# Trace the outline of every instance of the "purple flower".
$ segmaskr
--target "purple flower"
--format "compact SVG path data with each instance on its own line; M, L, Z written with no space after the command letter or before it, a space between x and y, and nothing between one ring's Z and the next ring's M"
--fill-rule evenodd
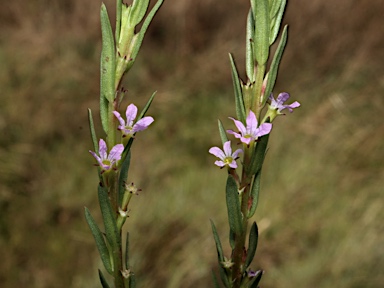
M237 168L236 158L237 159L238 158L238 154L244 152L240 149L237 149L232 155L231 143L232 142L228 141L224 143L223 147L224 151L217 147L213 147L209 149L209 153L213 154L214 155L220 159L220 161L215 161L215 165L220 166L218 167L223 167L227 165L231 168Z
M270 102L271 100L270 108L275 109L277 109L278 114L282 114L281 111L285 109L288 109L292 114L294 108L300 107L300 103L296 101L293 103L289 105L284 105L284 101L285 103L290 97L290 95L288 93L284 92L279 94L276 100L274 98L272 92L270 96L269 95Z
M145 130L154 120L151 116L143 117L143 118L139 120L134 124L134 121L137 115L137 108L134 104L130 104L127 108L126 111L126 115L127 121L125 122L123 118L121 116L119 112L115 111L113 111L113 113L117 118L120 123L119 127L118 125L118 130L121 130L123 134L123 137L127 137L127 136L131 137L137 132Z
M108 156L107 151L107 146L104 140L100 138L99 143L99 156L94 152L93 151L89 151L96 159L98 163L98 164L102 169L102 173L111 169L114 164L121 159L121 155L124 149L124 147L122 144L118 144L113 147L110 152Z
M261 124L258 128L258 122L256 117L253 111L250 111L246 121L247 126L245 127L243 123L242 122L230 117L234 122L240 133L235 132L232 130L227 130L228 134L232 134L237 138L238 138L244 143L248 145L250 144L250 142L255 140L259 137L264 135L269 134L272 128L272 124L268 123L265 123Z

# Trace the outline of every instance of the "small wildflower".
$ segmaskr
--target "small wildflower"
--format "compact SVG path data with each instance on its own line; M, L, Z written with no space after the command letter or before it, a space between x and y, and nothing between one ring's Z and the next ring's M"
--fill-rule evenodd
M102 173L111 169L115 163L121 159L121 155L124 149L124 147L122 144L118 144L113 147L110 152L108 156L107 151L107 146L104 140L100 138L99 145L99 156L94 152L93 151L89 151L95 158L97 161L102 170Z
M288 93L284 92L279 94L276 100L274 98L272 92L271 95L269 97L270 102L271 100L270 109L277 110L277 114L284 114L280 112L283 111L281 110L288 109L292 114L294 108L300 107L300 103L296 101L293 103L289 105L284 105L284 101L285 103L290 97L290 95Z
M209 149L209 153L210 153L219 158L220 158L220 161L215 161L215 165L219 166L220 167L228 166L232 168L236 169L237 167L236 159L238 158L238 154L244 152L240 149L237 149L232 155L231 141L228 141L224 143L223 147L224 151L217 147L213 147Z
M122 270L120 271L122 275L125 279L127 279L133 274L130 269L124 269L126 270Z
M246 121L247 126L245 127L243 123L240 121L230 117L231 120L233 120L240 133L235 132L232 130L227 130L228 134L232 134L237 138L238 138L244 143L248 145L249 145L251 141L255 141L258 137L268 134L269 134L272 128L272 124L268 123L265 123L261 124L258 128L258 122L256 116L253 111L250 111Z
M221 264L222 264L224 268L228 269L232 267L234 264L231 259L226 259L228 258L224 257L224 261L221 262Z
M127 107L126 112L126 116L127 120L125 123L125 121L121 116L119 112L115 111L113 111L113 113L121 124L118 126L118 130L121 130L123 134L123 137L131 137L137 132L145 130L154 120L153 117L148 116L143 118L139 120L134 124L134 121L137 115L137 107L133 104L131 104Z
M264 271L262 270L255 271L249 270L248 272L248 276L249 278L253 278L260 275L261 273L262 275Z

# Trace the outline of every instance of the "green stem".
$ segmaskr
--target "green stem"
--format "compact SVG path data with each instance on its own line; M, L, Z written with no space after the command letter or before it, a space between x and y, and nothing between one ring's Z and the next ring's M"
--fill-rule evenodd
M255 91L254 97L252 102L254 111L258 120L260 120L260 115L262 107L261 108L262 99L260 99L264 77L266 67L264 63L263 65L259 65L257 66L256 79L254 93Z
M233 250L233 260L234 264L232 270L233 288L239 288L241 284L242 280L242 276L244 267L245 256L244 252L245 250L245 244L247 232L248 224L248 220L246 216L248 211L248 204L250 192L250 187L252 176L246 174L247 168L250 164L251 157L251 153L253 150L253 146L251 143L250 147L244 146L244 159L242 173L242 179L240 187L245 189L242 191L241 200L241 210L243 217L242 227L243 226L242 232L240 235L236 235L235 242L235 246Z

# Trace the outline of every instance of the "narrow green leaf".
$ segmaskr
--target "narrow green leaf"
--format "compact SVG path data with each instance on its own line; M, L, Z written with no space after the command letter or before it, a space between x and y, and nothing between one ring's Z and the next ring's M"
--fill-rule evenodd
M129 264L129 259L130 261L129 256L129 232L127 232L126 238L125 253L125 265L126 269L129 269L130 265Z
M135 288L136 286L136 278L135 274L132 273L129 277L129 288Z
M228 140L227 136L226 131L221 121L219 119L218 122L219 131L222 143L224 146L224 143L228 141Z
M211 220L210 219L213 234L216 246L216 248L218 256L218 261L219 263L224 261L224 257L221 243L217 230L213 221Z
M282 0L273 0L275 1L270 1L270 4L273 6L269 6L270 18L271 19L275 18L278 12L281 5Z
M144 21L139 33L137 34L137 38L132 41L134 41L132 49L132 53L131 55L132 61L129 62L127 69L128 70L130 69L135 61L136 58L139 51L145 35L147 29L153 18L158 10L161 6L164 0L158 0Z
M236 237L235 232L230 229L229 234L229 240L230 246L232 249L232 251L235 247L235 239Z
M266 152L269 138L269 134L268 134L259 138L259 140L251 157L251 159L249 167L247 170L248 175L255 175L261 168L262 167Z
M256 222L253 222L250 232L249 237L249 242L248 246L247 255L245 263L245 267L248 268L251 263L253 259L257 248L258 238L258 228L256 224Z
M108 102L113 102L115 95L115 52L114 39L108 15L106 8L104 4L102 4L101 9L101 19L102 41L101 61L100 74L101 79L100 82L100 110L102 125L104 130L108 135Z
M120 38L121 27L122 9L122 0L117 0L116 3L116 19L115 36L115 42L118 43Z
M119 205L122 206L123 196L124 198L125 189L124 185L127 180L130 164L131 154L129 150L128 153L124 160L123 161L119 175L118 185L119 185L118 189Z
M105 228L106 236L108 242L112 248L113 249L117 247L120 241L120 239L115 218L115 214L111 206L110 200L109 199L107 190L104 187L98 186L98 194L100 207L102 214Z
M98 145L97 138L94 126L93 118L91 109L88 108L88 117L90 130L92 142L93 143L94 151L96 152L99 150ZM100 167L97 167L98 170L99 180L102 184L103 183L103 179L101 175L101 171Z
M261 279L263 274L263 270L258 270L256 273L256 274L252 280L250 282L250 286L248 287L253 288L258 288L258 285Z
M241 88L240 81L235 63L233 58L231 54L229 54L230 61L231 63L232 77L234 89L235 97L236 111L237 119L244 123L245 123L246 114L244 105L242 92Z
M247 76L251 83L255 82L255 77L254 73L255 69L254 52L253 54L254 48L254 42L255 24L253 16L252 9L250 9L247 19L246 36L246 72Z
M222 266L220 262L219 271L220 277L222 281L222 282L226 288L230 288L232 287L228 278L228 275L226 271Z
M238 190L237 184L235 180L232 175L228 175L228 177L226 187L226 198L228 215L229 225L231 230L233 230L236 235L240 235L241 234L243 230L242 221L242 215L240 205Z
M216 288L220 288L220 286L217 278L213 270L212 271L212 275L214 286Z
M247 219L251 218L254 214L257 208L259 197L260 190L261 184L261 171L263 170L259 170L254 177L254 179L252 185L251 192L250 194L252 198L252 202L250 210L248 212Z
M138 120L142 119L145 115L152 103L157 92L156 90L151 96L144 107L139 115Z
M98 270L99 274L99 278L103 288L110 288L110 287L107 282L102 273L101 270Z
M132 6L131 12L130 13L130 17L131 25L134 26L135 26L141 22L148 8L149 2L149 0L134 0Z
M271 29L269 41L269 44L272 45L275 41L277 37L278 33L280 29L281 21L283 17L286 4L286 0L282 0L280 4L277 15L275 16L273 21L273 25L271 25Z
M95 240L98 251L99 251L100 257L106 270L112 275L113 271L112 265L110 261L110 254L104 239L103 235L100 230L91 214L89 210L85 206L85 214L86 220L89 226Z
M281 59L287 42L287 26L285 26L277 49L274 55L269 72L268 73L268 79L264 95L265 95L263 101L264 106L266 102L275 85L278 70Z
M269 54L269 36L270 32L269 23L269 7L268 0L256 0L256 6L252 7L255 21L255 34L254 38L255 44L255 57L259 65L263 65L267 62Z

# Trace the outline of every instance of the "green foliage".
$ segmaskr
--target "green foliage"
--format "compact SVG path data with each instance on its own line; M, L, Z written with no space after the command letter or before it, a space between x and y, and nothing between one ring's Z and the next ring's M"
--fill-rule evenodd
M242 213L241 215L239 196L238 187L236 182L232 175L228 175L226 187L226 198L228 217L229 225L231 230L235 232L236 236L241 234L243 230L242 219Z
M250 230L249 236L249 240L247 253L247 257L245 263L245 267L248 268L251 263L253 259L257 248L258 236L258 230L256 222L253 222L252 226Z
M113 102L115 97L115 57L115 47L113 34L106 7L102 3L100 15L101 19L102 41L102 47L100 63L101 63L100 68L100 112L102 124L104 130L108 135L108 102Z
M243 96L240 84L240 80L234 60L231 54L229 54L232 72L232 78L234 90L235 98L236 111L237 119L238 119L244 123L245 123L246 113L245 109L244 104Z
M106 270L111 274L113 273L113 265L111 262L110 253L105 242L104 237L99 228L97 224L93 218L89 210L85 206L85 216L88 224L94 237L100 256Z

